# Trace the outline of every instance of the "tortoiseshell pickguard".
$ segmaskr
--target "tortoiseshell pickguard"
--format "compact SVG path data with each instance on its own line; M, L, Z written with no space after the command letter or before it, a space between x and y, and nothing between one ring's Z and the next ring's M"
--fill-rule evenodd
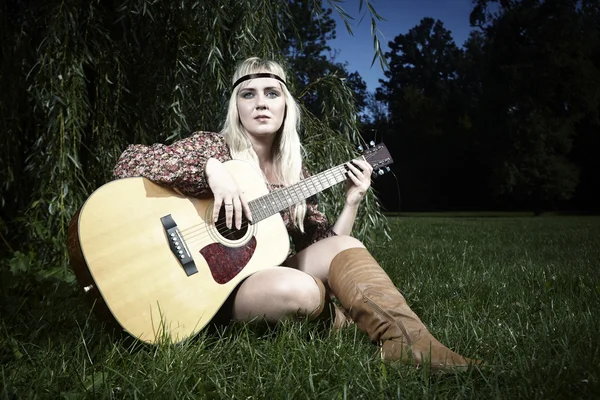
M227 283L232 279L248 264L254 253L256 246L256 240L254 236L242 247L228 247L220 243L213 243L200 250L200 252L207 262L215 281L220 284Z

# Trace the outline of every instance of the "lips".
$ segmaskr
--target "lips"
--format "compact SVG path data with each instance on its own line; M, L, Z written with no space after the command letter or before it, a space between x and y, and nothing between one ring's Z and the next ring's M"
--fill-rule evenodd
M270 119L270 117L266 115L259 115L254 118L254 119L259 120L263 120Z

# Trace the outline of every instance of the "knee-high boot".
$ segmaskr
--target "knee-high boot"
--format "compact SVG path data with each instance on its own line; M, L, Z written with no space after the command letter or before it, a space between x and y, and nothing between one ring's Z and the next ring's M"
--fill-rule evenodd
M329 273L329 284L332 290L359 328L367 333L372 341L381 343L381 358L388 363L398 361L415 364L419 366L428 363L432 369L446 369L465 368L472 364L479 364L452 351L435 339L415 313L409 308L404 297L397 289L388 276L365 248L352 248L341 252L332 261Z
M353 322L345 312L341 308L331 301L329 293L324 284L320 279L311 275L318 287L320 292L320 296L321 300L319 306L309 314L308 318L311 320L320 320L331 326L335 331L346 327L352 324Z

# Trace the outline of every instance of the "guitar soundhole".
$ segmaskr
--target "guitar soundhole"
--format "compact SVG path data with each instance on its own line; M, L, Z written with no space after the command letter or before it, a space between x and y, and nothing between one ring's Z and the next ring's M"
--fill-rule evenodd
M215 226L219 234L226 239L231 240L237 240L242 239L245 235L248 229L248 221L243 215L242 220L241 228L239 230L235 228L235 220L232 221L232 227L230 230L226 225L225 212L224 208L221 208L218 219Z

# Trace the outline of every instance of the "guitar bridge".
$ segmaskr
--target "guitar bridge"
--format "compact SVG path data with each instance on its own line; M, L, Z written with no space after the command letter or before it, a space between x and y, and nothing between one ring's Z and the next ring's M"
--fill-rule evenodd
M170 214L161 218L161 222L166 233L170 249L188 276L190 276L198 272L198 271L192 256L179 230L177 225Z

